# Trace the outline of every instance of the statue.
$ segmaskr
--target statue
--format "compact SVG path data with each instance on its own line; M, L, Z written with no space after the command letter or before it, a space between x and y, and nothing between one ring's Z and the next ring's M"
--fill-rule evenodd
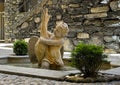
M54 68L56 69L56 67L63 67L64 65L63 60L62 62L62 58L61 54L62 55L60 51L62 49L64 42L64 37L68 34L69 28L68 30L68 26L67 24L63 22L59 22L56 26L56 28L55 28L53 33L49 33L51 32L47 31L47 27L50 17L50 15L48 13L48 9L44 9L41 17L41 23L39 28L41 29L40 39L39 37L36 43L34 43L33 47L34 45L34 53L35 51L34 55L35 53L34 57L37 57L38 66L45 69L49 69L53 67Z

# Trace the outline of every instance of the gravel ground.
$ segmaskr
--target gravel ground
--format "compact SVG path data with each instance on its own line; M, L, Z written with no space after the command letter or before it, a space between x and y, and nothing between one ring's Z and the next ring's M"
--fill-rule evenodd
M8 74L0 73L0 85L120 85L120 82L119 81L115 82L103 83L74 83L63 81L48 80L48 79L35 78L23 76L13 75Z

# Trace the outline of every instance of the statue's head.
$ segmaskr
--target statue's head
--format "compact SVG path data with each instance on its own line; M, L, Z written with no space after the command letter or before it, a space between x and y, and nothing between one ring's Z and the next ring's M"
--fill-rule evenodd
M55 27L54 32L55 36L60 38L65 37L68 33L69 32L68 25L67 24L63 22L59 22L56 26L56 29Z

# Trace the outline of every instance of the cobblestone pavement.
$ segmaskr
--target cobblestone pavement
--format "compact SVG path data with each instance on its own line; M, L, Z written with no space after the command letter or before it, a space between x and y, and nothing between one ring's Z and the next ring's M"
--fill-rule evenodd
M0 73L0 85L120 85L120 82L115 82L101 83L72 83L64 81L58 81L45 79L37 78L28 77L24 76L12 75L8 74Z

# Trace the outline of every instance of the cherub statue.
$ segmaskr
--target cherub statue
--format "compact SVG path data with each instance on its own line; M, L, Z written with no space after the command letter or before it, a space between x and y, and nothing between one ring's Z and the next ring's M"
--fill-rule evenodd
M67 24L63 22L59 22L56 26L56 28L55 28L53 33L49 33L51 32L47 31L47 27L50 17L50 15L48 13L48 9L44 9L43 12L41 19L41 23L39 28L41 29L41 33L40 37L37 41L34 47L35 55L36 56L38 61L38 65L42 68L48 69L52 66L55 67L53 66L58 67L63 67L64 65L62 58L61 53L60 51L64 43L64 38L68 33L69 31L68 26Z

